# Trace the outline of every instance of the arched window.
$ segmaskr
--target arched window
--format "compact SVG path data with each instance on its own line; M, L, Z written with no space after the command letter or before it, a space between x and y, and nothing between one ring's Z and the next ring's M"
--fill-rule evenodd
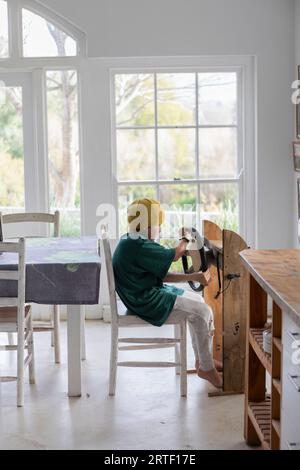
M27 58L58 57L72 57L85 55L86 51L86 41L85 34L72 24L71 24L34 0L0 0L0 59L12 57L14 58L23 57Z
M4 58L8 57L9 50L8 29L8 19L7 2L3 0L0 0L0 58Z
M62 30L46 19L34 13L27 9L22 9L22 31L23 53L23 57L52 57L77 56L77 44L75 40Z
M80 192L80 142L79 89L80 58L86 55L86 35L75 26L34 0L0 0L0 188L0 212L10 212L15 210L44 211L59 209L62 214L62 235L78 235L81 229Z

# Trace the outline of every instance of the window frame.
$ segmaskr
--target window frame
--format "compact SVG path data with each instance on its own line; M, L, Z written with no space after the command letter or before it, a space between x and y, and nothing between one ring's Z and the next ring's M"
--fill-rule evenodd
M0 73L15 74L16 78L22 73L27 73L31 75L31 80L33 115L33 125L32 151L29 159L24 160L25 173L31 175L32 185L36 196L31 198L32 187L29 194L25 184L25 211L39 211L44 212L50 211L49 196L48 146L47 107L46 72L54 70L75 70L77 74L79 143L80 181L81 202L80 206L81 220L81 232L84 232L85 223L83 206L84 192L83 183L82 112L81 113L82 92L81 76L84 60L87 55L87 42L85 33L46 7L33 0L7 0L8 13L9 57L0 58ZM37 57L23 57L22 31L23 33L22 14L23 7L49 21L74 39L77 43L77 56Z
M159 198L159 186L166 184L178 185L185 184L195 184L197 188L197 194L198 204L200 204L200 185L204 183L238 183L239 193L238 203L239 207L239 233L252 243L252 247L256 242L256 207L249 208L250 204L246 197L247 189L255 184L252 175L255 162L251 161L246 162L246 143L245 139L246 111L246 81L250 72L251 65L248 58L238 61L223 57L216 57L207 58L209 65L204 58L193 59L189 58L172 58L180 65L166 66L157 64L142 66L143 59L133 59L132 61L141 63L141 67L129 66L110 69L111 103L111 123L112 173L113 197L117 215L117 227L119 231L119 203L118 199L119 187L124 186L130 186L155 185L157 197ZM228 128L232 127L237 129L237 161L238 171L235 178L199 178L199 166L198 150L196 156L196 170L197 174L195 179L163 180L158 178L156 161L156 180L118 181L117 174L117 132L119 128L124 129L128 127L118 127L116 121L115 104L116 100L115 93L115 76L119 74L170 73L184 73L217 72L235 72L237 76L237 125L211 126L199 126L198 107L196 109L197 116L195 126L188 126L197 130L203 128ZM162 128L186 128L186 126L157 126L155 130ZM201 214L197 213L197 222L200 227ZM139 129L148 128L154 129L152 126L138 126ZM250 166L251 170L247 175L246 169ZM157 115L153 124L157 125ZM156 160L158 156L156 147ZM196 137L198 149L198 137ZM135 128L130 126L127 128Z
M0 64L3 62L7 63L15 61L26 61L30 60L37 61L43 60L60 61L67 59L74 59L87 56L87 43L85 33L75 26L48 8L40 4L33 0L9 0L7 2L8 16L9 56L0 59ZM23 8L47 20L70 36L77 43L77 53L75 56L55 57L49 57L45 56L39 57L25 57L23 54L23 35L22 12Z

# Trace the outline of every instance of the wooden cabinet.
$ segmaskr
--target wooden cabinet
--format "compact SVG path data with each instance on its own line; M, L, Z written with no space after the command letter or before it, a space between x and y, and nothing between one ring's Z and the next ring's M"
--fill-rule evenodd
M300 449L300 288L300 250L249 250L241 253L244 264L250 273L250 298L247 319L245 398L245 439L249 445L262 445L262 448L276 450L283 449L296 450ZM263 332L267 327L271 323L272 339L272 352L268 355L263 348ZM266 391L266 374L270 375L271 383L270 390ZM272 301L272 311L268 313L268 296Z

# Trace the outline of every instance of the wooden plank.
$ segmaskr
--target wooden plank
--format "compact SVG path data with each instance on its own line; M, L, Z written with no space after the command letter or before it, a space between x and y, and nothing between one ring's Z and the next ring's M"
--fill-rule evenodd
M223 289L229 286L225 291L223 295L223 316L222 320L223 324L223 358L224 380L224 391L228 391L243 392L244 390L246 342L246 327L249 292L249 275L241 261L239 253L247 248L246 242L235 232L228 230L223 230ZM240 275L240 277L229 281L226 276L234 273Z
M286 313L290 314L294 320L299 322L300 318L300 272L299 268L300 262L300 250L294 249L289 249L285 250L246 250L241 253L242 260L248 270L265 291L271 296L278 306ZM282 282L283 279L289 282Z
M248 406L248 413L249 417L258 437L260 442L264 448L268 449L270 448L271 432L271 419L270 400L265 400L255 405L260 409L264 411L266 417L261 417L256 410L256 406L254 409L253 406L254 404L250 402Z
M281 381L282 380L278 379L273 378L273 384L279 394L281 394L282 387L281 385Z
M251 345L260 361L267 371L271 374L272 370L272 367L271 356L264 352L262 345L262 337L264 329L261 329L260 332L261 341L258 340L258 330L253 330L257 333L256 334L252 332L251 328L249 334L249 340Z
M280 421L278 420L274 420L273 418L272 423L272 425L278 436L280 437Z
M18 280L18 271L14 271L0 270L0 280Z
M211 271L212 281L209 286L205 288L204 293L204 299L207 304L211 307L214 313L214 323L215 329L213 347L213 351L214 359L221 361L223 360L223 335L222 312L222 294L216 299L215 297L219 289L218 284L218 280L217 269L215 266L211 266L210 271ZM214 240L215 243L219 242L221 245L223 242L222 231L219 226L210 221L204 220L203 223L203 233L205 238L209 240Z
M15 213L2 215L2 218L3 224L14 223L35 222L54 223L55 219L54 214L44 213L30 213L26 212L28 213Z
M250 293L249 298L249 307L247 312L246 339L246 352L245 375L245 396L244 419L244 434L246 442L250 445L257 445L262 438L252 421L249 415L249 402L265 402L265 387L266 371L256 354L250 343L250 328L256 328L263 327L266 320L267 312L267 298L263 295L263 291L256 281L250 275L249 282Z
M260 328L264 327L267 321L267 294L257 282L255 278L251 274L250 279L250 313L249 311L250 319L250 328Z
M280 430L281 408L281 393L275 385L276 381L280 381L281 377L282 347L281 341L282 331L282 312L279 306L273 301L272 322L272 370L271 374L272 380L271 407L272 426L271 435L271 446L272 450L280 450Z

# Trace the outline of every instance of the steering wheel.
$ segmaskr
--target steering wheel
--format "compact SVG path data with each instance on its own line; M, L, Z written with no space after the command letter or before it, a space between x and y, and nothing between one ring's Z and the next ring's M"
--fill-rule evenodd
M208 268L208 264L204 244L204 240L197 230L194 228L189 229L187 228L182 228L181 231L182 234L187 234L190 241L187 248L189 255L192 259L192 264L189 268L188 257L185 255L182 256L182 264L184 272L187 274L200 271L205 272ZM197 292L200 292L204 290L205 286L199 283L192 281L187 281L192 289Z

